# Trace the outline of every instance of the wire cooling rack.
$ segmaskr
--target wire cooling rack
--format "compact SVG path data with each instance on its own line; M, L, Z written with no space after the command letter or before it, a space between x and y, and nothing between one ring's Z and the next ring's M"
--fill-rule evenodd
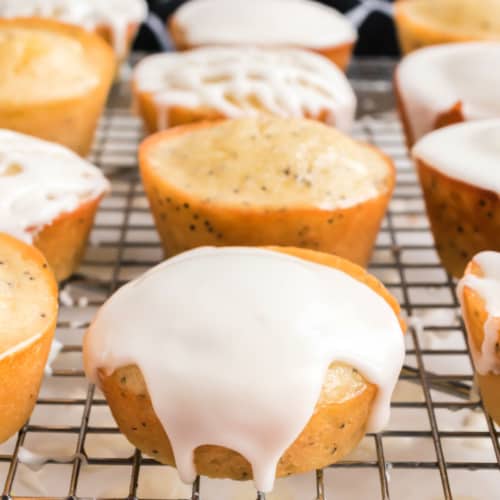
M395 160L398 168L398 185L378 239L370 270L382 279L399 300L408 317L407 357L392 404L392 416L388 429L380 435L368 435L349 459L317 473L279 481L267 500L398 499L410 500L463 499L491 500L500 497L500 455L498 430L486 415L473 383L473 373L452 279L442 270L435 252L415 172L407 155L400 126L395 115L390 81L393 68L391 60L356 61L349 74L359 96L360 116L353 135L381 148ZM106 112L101 121L91 159L112 179L113 193L102 203L81 270L62 288L60 319L56 336L62 346L43 385L35 411L22 432L0 447L0 482L3 486L3 498L137 498L223 500L265 499L248 483L202 479L191 488L179 483L175 471L139 454L118 431L102 395L85 381L81 358L81 337L96 310L114 290L162 260L161 249L137 174L136 150L143 133L140 121L131 114L128 86L124 84L115 87Z

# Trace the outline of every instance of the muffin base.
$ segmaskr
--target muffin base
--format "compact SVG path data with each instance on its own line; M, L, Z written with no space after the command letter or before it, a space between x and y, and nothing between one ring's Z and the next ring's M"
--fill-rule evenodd
M62 102L47 103L27 108L18 106L14 109L0 109L0 127L40 138L52 142L58 143L71 149L81 156L85 156L90 152L97 123L103 109L108 90L108 86L99 85L99 87L93 90L90 94Z
M479 252L485 250L491 250L500 251L500 205L497 193L479 188L458 180L448 177L432 166L417 159L417 168L426 204L426 208L435 242L436 248L442 263L448 273L455 277L461 277L470 259Z
M44 254L58 281L64 280L71 276L79 266L84 254L89 234L102 196L84 203L74 211L62 214L49 225L45 226L34 238L34 245Z
M488 317L488 314L485 308L485 303L481 296L471 289L465 286L463 293L464 300L463 309L464 318L469 336L469 341L477 351L480 351L484 338L484 325ZM484 375L476 373L476 379L479 386L485 409L495 422L500 426L500 376L492 373ZM467 266L466 274L482 275L481 271L478 265L473 261ZM500 344L500 329L497 335L498 346ZM500 356L500 349L497 355Z
M37 339L5 356L0 355L0 408L0 443L5 441L19 430L25 423L31 414L36 402L51 344L56 325L56 312L53 313L54 319ZM41 267L46 261L37 250L1 233L0 241L6 238L10 241L7 243L20 252L27 253L27 258L40 262ZM46 270L46 279L53 281L52 291L54 295L54 301L57 305L57 287L50 270Z
M148 151L155 143L189 131L210 126L210 123L202 122L196 124L171 129L152 136L142 143L139 153L139 162L143 183L166 256L168 257L199 246L259 246L274 245L300 247L338 255L363 266L368 264L378 232L393 190L395 179L395 170L391 160L383 156L388 165L390 178L386 191L375 197L350 207L331 210L294 206L281 209L267 209L263 207L247 207L213 203L177 189L156 173L148 162Z
M339 364L332 364L327 375L320 397L312 417L302 432L281 458L275 476L281 477L324 467L341 459L357 445L364 435L366 425L377 390L376 386L365 381L353 368ZM142 374L136 365L118 369L110 376L100 370L99 376L102 389L120 429L132 444L164 464L175 465L172 449L167 434L156 416ZM252 478L252 470L246 459L234 451L218 446L205 445L195 449L194 459L198 473L209 477L245 480ZM337 257L302 249L277 247L272 249L314 262L340 269L370 287L384 298L399 316L399 305L379 281L354 264Z

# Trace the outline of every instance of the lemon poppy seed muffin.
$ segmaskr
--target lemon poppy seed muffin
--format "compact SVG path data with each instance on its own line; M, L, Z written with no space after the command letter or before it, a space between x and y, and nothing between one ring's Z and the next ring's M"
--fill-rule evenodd
M99 169L62 146L11 131L0 129L0 230L35 246L41 250L59 281L68 278L78 267L86 246L87 238L92 226L100 201L109 189L109 184Z
M446 0L399 0L395 5L395 19L401 48L403 52L407 53L424 46L478 40L500 40L500 0Z
M468 336L470 353L472 358L477 380L486 410L496 423L500 426L500 252L490 251L483 251L473 257L466 267L464 275L459 283L457 291Z
M293 49L262 49L247 47L205 47L184 52L153 54L143 59L135 68L132 83L132 88L137 107L147 129L152 132L175 126L198 121L226 118L237 118L262 114L318 120L348 132L352 126L356 109L356 96L344 73L326 58L305 50Z
M57 286L52 273L45 259L37 249L0 231L0 381L0 443L6 440L24 425L35 404L56 324L58 304Z
M153 132L174 126L199 121L226 118L239 118L261 114L274 115L284 117L302 117L318 120L348 132L353 125L356 107L356 96L344 73L326 58L307 51L296 49L262 49L247 47L206 47L182 52L164 53L151 55L143 59L134 70L132 88L137 107L148 131Z
M82 155L87 154L90 148L98 118L102 110L113 78L115 62L112 50L98 36L76 27L45 19L23 18L9 20L0 18L0 123L0 127L32 135L65 145Z
M132 444L161 463L176 467L183 482L192 484L197 474L217 478L253 480L258 491L271 492L275 478L326 467L346 456L367 432L380 432L389 422L391 397L404 359L404 326L397 301L375 277L351 262L332 255L297 248L211 247L195 249L165 261L118 290L98 311L84 338L83 352L85 374L101 388L120 429Z
M71 24L75 24L98 34L111 45L120 61L126 58L139 26L147 16L148 8L145 0L15 0L1 0L0 5L0 18L24 17L29 16L48 18Z
M371 250L394 185L394 169L391 161L370 146L358 143L333 128L311 120L254 117L178 127L152 136L140 146L140 167L145 188L166 253L172 255L197 246L208 245L292 245L335 253L363 265L367 265Z
M462 276L468 263L475 254L488 250L500 252L500 119L465 122L453 125L431 132L417 142L412 151L423 192L426 208L434 238L435 244L443 266L452 275L458 278Z
M228 0L192 0L180 6L169 19L168 26L170 34L177 49L182 50L210 46L240 46L270 48L300 48L316 52L328 58L343 70L348 66L352 51L357 38L356 30L349 20L335 9L312 0Z

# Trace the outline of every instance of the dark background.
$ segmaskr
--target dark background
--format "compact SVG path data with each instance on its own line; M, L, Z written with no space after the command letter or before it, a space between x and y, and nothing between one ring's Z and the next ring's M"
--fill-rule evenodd
M365 20L360 28L358 43L355 52L359 55L394 55L398 53L397 43L392 19L385 14L378 12L372 12ZM159 16L162 20L166 20L168 17L176 8L187 0L148 0L151 11ZM159 50L160 46L152 32L147 27L143 27L140 31L136 44L136 49L152 51ZM340 11L345 13L356 7L365 0L317 0L325 4L333 6ZM389 4L393 0L377 0L384 1Z

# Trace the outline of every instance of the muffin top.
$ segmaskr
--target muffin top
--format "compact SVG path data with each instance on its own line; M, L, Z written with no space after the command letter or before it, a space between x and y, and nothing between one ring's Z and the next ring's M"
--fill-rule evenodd
M316 48L329 47L344 43L355 42L356 33L352 25L344 16L334 9L310 0L228 0L194 0L184 3L175 13L173 20L191 45L222 44L282 45Z
M262 113L280 116L306 117L324 120L344 131L349 131L354 120L356 97L345 75L329 60L312 52L298 49L261 49L249 47L206 47L183 52L155 54L147 57L138 64L134 72L134 85L138 91L151 93L154 100L159 106L178 106L194 109L208 107L216 110L225 117L236 118Z
M0 359L13 352L24 343L36 340L49 326L55 319L57 312L57 287L51 271L41 253L30 246L26 245L3 233L0 234Z
M109 183L97 168L62 146L22 134L0 129L0 230L30 243L39 230L62 214L75 210L83 203L99 197L109 189Z
M81 39L66 32L50 29L58 24L41 21L39 27L34 24L13 21L0 24L0 104L5 105L35 104L56 99L66 99L81 95L99 84L99 75L88 55Z
M393 186L393 168L387 159L372 147L356 142L333 128L311 120L291 119L272 117L254 117L185 127L173 134L168 132L155 136L145 144L141 154L146 156L147 162L164 181L191 195L209 202L244 206L255 205L272 208L284 208L289 205L330 209L347 207L384 193Z
M462 123L437 130L423 137L414 147L412 152L414 157L450 177L489 191L496 192L500 197L500 119L488 120Z

